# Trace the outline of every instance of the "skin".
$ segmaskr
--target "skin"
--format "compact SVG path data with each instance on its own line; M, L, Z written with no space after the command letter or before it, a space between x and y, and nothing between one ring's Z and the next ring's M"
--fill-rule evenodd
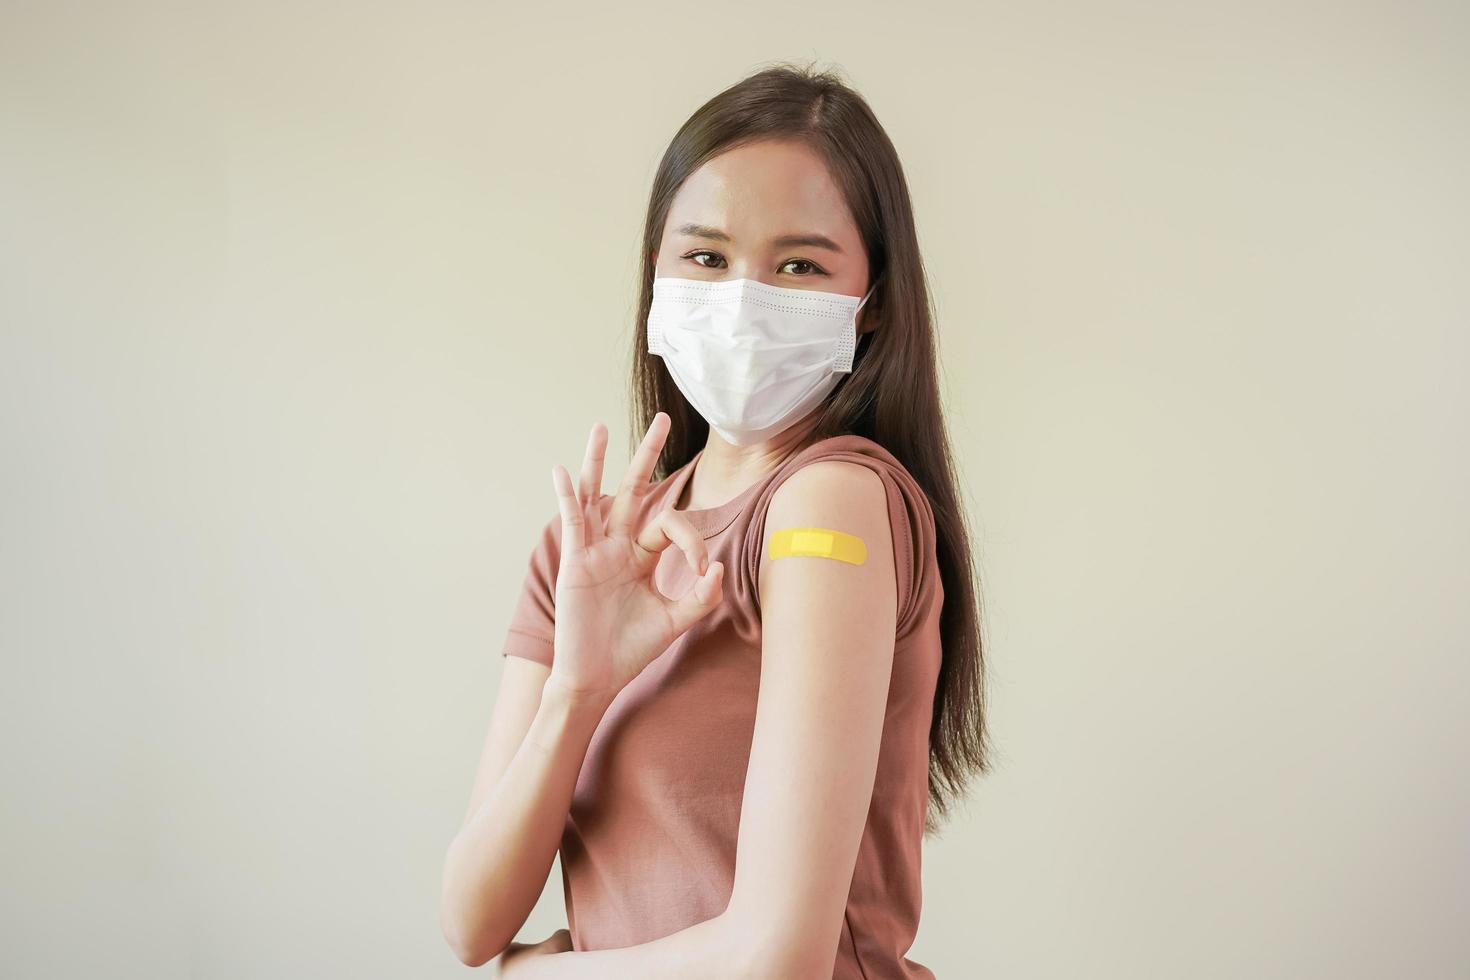
M576 484L560 464L551 471L562 527L553 667L508 656L465 819L446 857L441 917L446 938L465 964L494 962L498 975L523 980L540 978L831 977L876 768L893 659L897 588L885 486L874 472L857 464L824 460L801 467L771 495L767 531L794 526L830 527L856 534L869 546L862 566L812 557L762 558L758 582L764 634L755 726L739 826L735 880L729 907L718 916L646 944L614 950L572 951L563 930L534 946L511 942L544 888L590 737L618 691L692 624L722 603L723 568L708 559L703 540L676 510L667 508L637 528L632 519L668 433L668 416L659 412L645 435L615 496L601 493L608 430L594 423ZM780 285L862 296L869 284L867 258L848 210L819 157L799 144L765 141L723 153L689 177L672 204L656 260L657 274L704 279L749 278ZM811 429L814 413L768 442L737 448L712 432L679 508L718 506L770 472ZM670 601L656 590L651 575L664 548L677 547L700 577L685 596ZM792 233L825 235L840 249L775 245L772 238ZM682 231L690 223L721 229L728 241Z

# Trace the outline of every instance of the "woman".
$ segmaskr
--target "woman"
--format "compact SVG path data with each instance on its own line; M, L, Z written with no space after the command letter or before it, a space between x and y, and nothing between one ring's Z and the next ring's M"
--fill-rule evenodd
M600 492L607 429L593 425L575 489L565 468L552 469L559 509L542 530L504 646L505 670L464 824L446 855L443 909L445 936L467 965L492 960L511 978L931 978L932 972L905 956L918 926L921 841L988 761L981 640L968 537L943 430L928 301L907 189L895 151L864 100L832 74L780 65L753 75L707 102L678 131L656 174L647 216L639 322L648 337L634 348L635 401L643 437L617 495ZM560 847L569 928L534 946L511 941L539 896Z

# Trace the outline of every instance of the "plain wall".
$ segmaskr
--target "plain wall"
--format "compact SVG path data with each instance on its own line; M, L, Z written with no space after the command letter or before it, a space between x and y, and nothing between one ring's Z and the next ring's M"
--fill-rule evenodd
M550 466L576 464L593 421L612 427L611 487L628 463L627 381L641 221L656 160L682 120L717 91L772 60L837 66L870 101L903 155L937 307L944 388L983 580L997 767L926 851L924 920L912 955L942 978L1444 978L1470 970L1470 394L1467 7L1452 3L473 4L0 4L0 716L0 972L15 977L453 977L463 975L436 921L442 856L462 816L501 667L500 644L537 530L554 511ZM522 939L562 926L559 868Z

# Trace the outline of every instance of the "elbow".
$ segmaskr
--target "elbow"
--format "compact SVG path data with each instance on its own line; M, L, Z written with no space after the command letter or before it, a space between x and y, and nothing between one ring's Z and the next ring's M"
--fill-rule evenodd
M484 934L464 923L445 917L441 924L445 939L457 958L465 965L472 968L483 966L501 953L507 944L486 943Z
M479 967L493 959L505 949L513 935L503 936L504 929L494 928L493 921L487 918L486 909L458 886L451 867L447 867L440 902L440 925L443 936L456 957L467 966Z
M484 933L454 915L447 909L441 915L441 928L445 939L457 958L465 965L471 967L479 967L493 959L501 950L491 948L491 944L484 941Z

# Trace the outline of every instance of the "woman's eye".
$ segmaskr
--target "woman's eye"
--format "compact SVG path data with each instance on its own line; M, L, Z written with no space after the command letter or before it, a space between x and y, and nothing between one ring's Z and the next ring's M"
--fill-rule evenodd
M823 271L813 263L808 260L802 259L794 259L785 264L788 266L803 266L808 271L798 271L793 274L801 276L809 275Z
M718 266L712 265L699 261L700 258L705 257L718 260L721 258L714 253L702 251L691 253L685 257L693 260L698 264L707 268L718 268Z

